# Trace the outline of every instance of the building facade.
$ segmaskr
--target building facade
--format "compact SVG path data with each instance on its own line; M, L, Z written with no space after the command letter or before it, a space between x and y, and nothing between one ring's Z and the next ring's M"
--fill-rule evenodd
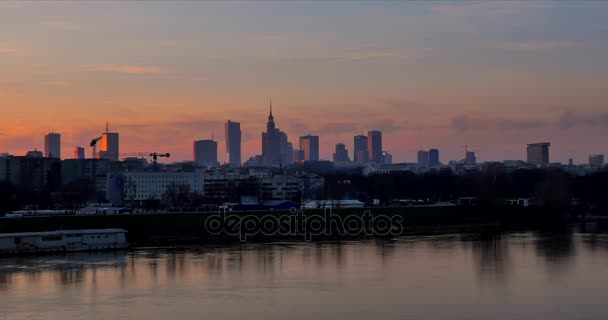
M267 128L265 132L262 132L262 163L266 166L282 166L293 162L293 145L290 150L290 146L287 135L276 127L272 111L272 104L270 104L270 112L268 117Z
M550 143L544 142L541 143L527 144L527 162L531 164L544 166L549 164L549 151Z
M61 159L61 134L52 132L45 135L44 140L44 146L45 144L44 153L44 157L57 158Z
M74 159L85 159L85 149L82 147L78 147L78 146L74 148L73 160Z
M165 200L169 186L174 185L186 185L189 191L194 193L203 194L204 190L204 178L202 172L127 172L121 173L108 174L106 192L107 198L112 204L120 206L126 201L134 203L152 200L161 201Z
M303 161L319 161L319 136L307 135L305 136L301 136L299 142L299 148L303 151L304 155Z
M105 159L115 161L119 161L119 133L114 132L110 132L107 124L106 127L106 132L102 133L101 146L98 157L101 159Z
M241 154L241 141L242 135L239 122L235 122L228 120L225 124L225 133L226 153L226 157L225 162L231 166L236 167L240 167L242 163Z
M361 163L365 163L369 161L368 142L368 137L363 135L358 135L354 136L354 161L357 162Z
M208 166L214 167L218 165L217 157L218 155L218 149L217 142L213 140L199 140L193 142L193 159L198 165L207 167Z
M371 131L368 131L367 139L368 145L367 149L369 154L369 161L379 163L383 163L383 158L382 154L383 150L382 143L382 132L375 130Z
M339 143L335 145L335 152L333 155L333 162L346 162L350 161L348 154L348 150L347 150L345 145L341 143Z
M429 159L429 167L437 167L441 165L439 158L439 150L437 149L431 149L428 151Z

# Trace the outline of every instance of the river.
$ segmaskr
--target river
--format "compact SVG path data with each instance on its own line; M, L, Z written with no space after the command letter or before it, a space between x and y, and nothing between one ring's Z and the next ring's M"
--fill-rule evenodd
M37 257L0 257L0 319L148 319L491 319L608 319L608 233L557 232L516 232L484 235L464 234L401 237L391 240L374 240L339 242L293 242L174 248L140 248L116 252L84 253Z

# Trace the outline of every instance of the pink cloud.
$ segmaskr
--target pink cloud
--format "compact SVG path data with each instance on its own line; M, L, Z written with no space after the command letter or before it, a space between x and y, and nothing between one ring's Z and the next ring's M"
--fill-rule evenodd
M112 64L91 64L84 67L84 71L101 72L111 73L130 74L156 74L167 73L170 71L163 68L152 66L126 65Z

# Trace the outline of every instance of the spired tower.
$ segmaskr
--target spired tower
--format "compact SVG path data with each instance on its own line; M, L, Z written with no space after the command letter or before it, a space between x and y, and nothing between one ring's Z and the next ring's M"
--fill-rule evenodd
M291 158L289 154L289 144L287 135L276 127L272 110L272 103L270 100L270 110L268 118L266 132L262 132L262 161L265 166L280 166L288 164Z

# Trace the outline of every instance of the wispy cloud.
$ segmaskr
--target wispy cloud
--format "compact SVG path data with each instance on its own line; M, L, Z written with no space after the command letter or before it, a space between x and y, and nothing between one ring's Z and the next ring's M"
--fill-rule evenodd
M51 81L46 81L42 82L43 85L61 87L66 87L70 86L70 82L63 80L49 80Z
M347 53L343 56L339 57L338 60L349 61L356 61L376 59L395 58L402 58L402 53L394 51L380 50L371 50L369 51L355 51Z
M50 21L46 21L42 23L46 28L60 30L70 31L74 31L83 30L84 28L83 26L75 23L64 20L54 20Z
M91 64L83 66L83 70L93 72L115 73L124 74L157 74L170 73L170 70L154 66L129 65L111 64Z
M455 115L450 120L450 124L453 129L459 132L463 132L471 130L481 130L485 129L500 130L516 130L535 129L543 127L548 123L546 121L535 119L519 119L499 117L491 118L493 117L487 117L467 115Z
M560 129L569 129L573 127L578 125L582 125L608 128L608 112L601 113L593 115L588 115L576 114L570 111L566 111L561 114L558 119L557 124Z
M18 49L14 47L8 46L6 46L0 45L0 54L7 54L14 53L18 52Z
M544 52L557 50L561 50L569 48L575 48L581 45L574 42L556 41L527 41L525 42L513 42L491 43L482 44L481 47L487 49L493 49L514 51L537 52Z

